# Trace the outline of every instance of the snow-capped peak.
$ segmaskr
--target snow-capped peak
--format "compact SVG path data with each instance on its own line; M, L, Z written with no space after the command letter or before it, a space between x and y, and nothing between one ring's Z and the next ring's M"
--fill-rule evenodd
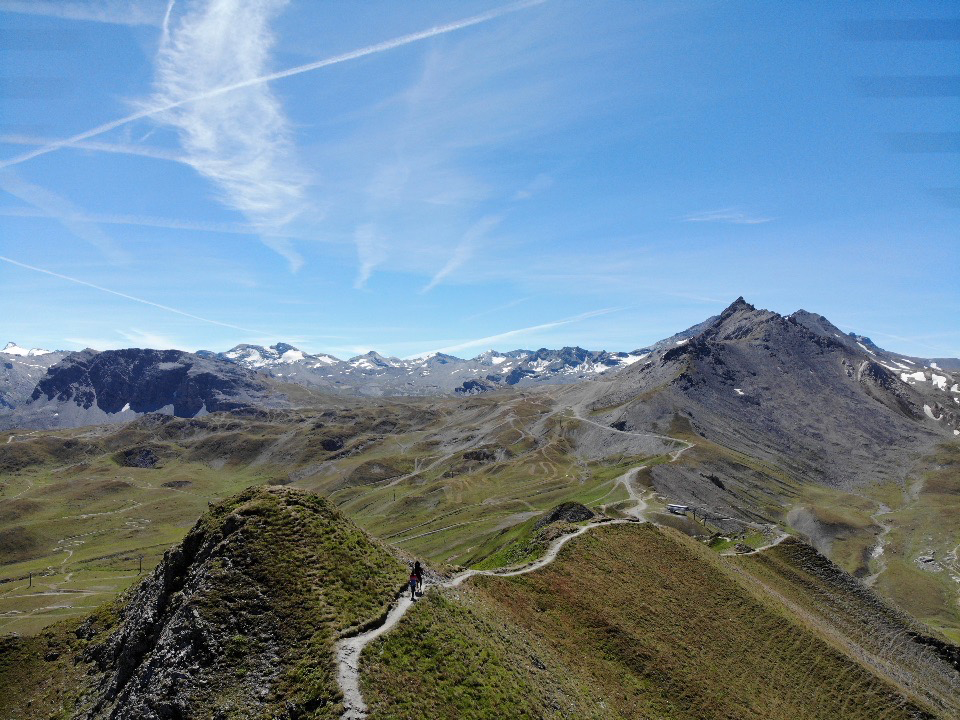
M0 352L7 354L26 357L28 356L32 357L50 354L52 351L34 348L35 349L27 349L19 346L14 342L10 341Z
M475 357L474 360L486 365L498 365L509 359L507 355L499 352L493 349L490 349Z
M396 358L387 358L372 350L364 354L353 357L347 362L352 366L363 369L369 369L377 367L384 368L391 368L403 364Z

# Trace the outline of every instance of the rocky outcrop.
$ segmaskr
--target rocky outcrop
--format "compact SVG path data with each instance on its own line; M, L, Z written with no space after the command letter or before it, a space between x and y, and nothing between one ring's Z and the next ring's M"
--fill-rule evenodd
M594 517L595 513L583 504L575 502L566 502L558 505L551 509L535 522L535 527L539 529L556 522L575 523L589 520Z
M94 619L77 630L80 637L99 635L83 652L96 677L74 718L88 720L210 718L338 718L340 695L334 680L333 644L339 631L377 618L403 576L403 566L351 524L319 496L288 488L253 488L217 506L194 527L180 545L168 551L155 571L121 599L112 630L104 634Z
M126 349L106 352L85 351L73 354L49 370L46 376L39 381L31 397L32 402L40 399L70 401L86 409L95 406L107 413L119 413L126 409L138 413L154 412L169 407L176 416L191 417L202 411L230 410L245 405L243 396L251 392L262 392L267 388L254 374L229 363L203 358L193 354L175 350Z
M42 351L37 355L36 351L22 352L12 352L9 343L7 348L0 350L0 409L12 410L28 402L37 383L49 369L71 353L60 351L50 352Z
M113 458L121 467L125 467L145 469L157 469L161 467L161 463L158 451L154 448L145 446L125 449L114 454Z

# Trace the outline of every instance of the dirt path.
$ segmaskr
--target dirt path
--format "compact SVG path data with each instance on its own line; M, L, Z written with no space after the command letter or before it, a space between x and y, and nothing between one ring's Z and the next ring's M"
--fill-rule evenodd
M414 603L405 591L391 608L383 624L364 633L341 640L337 647L338 682L343 693L345 710L340 720L361 720L367 717L367 708L362 698L359 686L359 659L364 647L397 625ZM536 571L550 564L555 560L563 546L575 538L599 526L632 522L642 519L647 502L641 499L631 513L635 519L624 519L590 523L569 534L557 538L541 558L521 568L511 570L489 571L467 570L443 582L429 584L425 583L425 587L434 586L443 588L456 587L475 575L484 575L506 577L518 576ZM621 478L633 497L635 492L627 478L636 472L636 468L624 474Z
M676 461L682 453L695 446L693 443L668 436L652 433L643 433L620 430L584 417L578 411L579 407L572 408L574 417L577 420L611 432L642 437L652 437L669 442L681 444L684 446L670 453L672 463Z
M363 700L359 684L359 660L364 647L396 626L414 603L407 593L403 593L390 609L383 623L377 627L355 636L343 639L337 645L337 679L344 697L345 709L340 720L364 720L367 716L367 707ZM553 541L545 554L537 560L520 568L496 571L467 570L443 582L434 584L438 587L456 587L475 575L485 575L509 577L531 573L548 565L555 560L563 546L575 538L599 526L641 521L646 519L647 497L632 484L637 473L646 466L642 465L627 471L617 479L617 484L622 484L636 504L626 512L631 518L588 523L575 532L560 537ZM681 443L686 445L671 454L671 462L676 461L683 452L693 447L692 443L657 435L655 437ZM647 437L653 434L626 432L585 420L609 431Z
M34 488L34 483L32 479L28 477L26 480L27 486L19 492L8 499L12 500L17 499L21 497L28 492Z
M131 504L114 510L95 513L89 513L72 516L62 516L60 519L66 520L71 519L87 519L95 517L106 516L128 512L142 506L143 502L135 502Z
M776 546L788 538L792 536L788 533L780 531L777 537L772 541L753 549L748 552L741 552L734 550L727 550L721 553L722 556L745 556L752 555Z

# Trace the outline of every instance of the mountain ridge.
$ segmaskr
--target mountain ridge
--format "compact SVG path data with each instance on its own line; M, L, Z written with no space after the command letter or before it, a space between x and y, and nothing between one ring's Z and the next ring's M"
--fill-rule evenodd
M575 384L587 380L600 380L650 364L651 356L669 362L694 352L709 354L710 343L729 343L741 340L768 341L792 326L792 334L805 333L802 341L845 353L859 381L878 400L918 420L923 415L960 431L960 386L952 373L952 359L924 362L880 348L867 337L841 331L823 316L802 309L786 316L767 310L758 310L741 296L721 313L646 348L625 352L592 351L576 346L553 349L485 351L468 360L436 351L401 360L371 351L343 360L325 353L309 354L283 341L270 346L240 344L225 352L134 349L78 352L27 350L10 342L0 358L0 427L29 426L49 427L124 421L144 412L162 411L185 416L243 406L276 406L285 403L279 384L300 385L312 392L371 397L470 395L504 388ZM162 371L163 353L192 368L185 371L207 389L190 382L175 402L169 384L170 367ZM109 372L99 373L100 394L90 386L91 372L115 364L115 378ZM142 383L161 383L158 387L133 388L125 376L135 368ZM167 399L163 404L145 400L151 393ZM183 393L204 395L199 402L185 399ZM65 390L66 385L84 382L87 387ZM918 391L911 394L901 382Z

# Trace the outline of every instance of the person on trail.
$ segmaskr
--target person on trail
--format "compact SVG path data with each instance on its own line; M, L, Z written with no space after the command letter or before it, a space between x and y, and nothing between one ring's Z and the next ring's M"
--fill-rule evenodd
M416 561L414 565L413 573L417 579L417 589L420 595L424 594L423 593L423 568L420 561Z
M411 593L411 600L416 600L416 591L418 580L417 576L414 570L412 570L409 579L409 585Z

